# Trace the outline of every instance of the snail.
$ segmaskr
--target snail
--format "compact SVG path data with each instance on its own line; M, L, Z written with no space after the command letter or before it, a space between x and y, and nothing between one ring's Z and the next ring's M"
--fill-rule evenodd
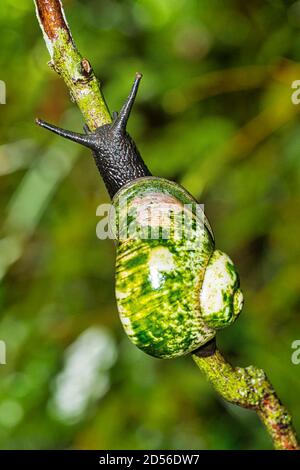
M162 178L152 176L132 139L125 130L142 75L137 73L132 89L119 114L114 112L112 123L104 125L92 132L85 125L85 135L64 130L38 119L37 124L61 136L83 145L91 149L97 166L112 200L116 215L114 227L117 235L116 272L116 296L119 315L125 331L132 342L146 353L159 358L172 358L198 351L214 340L217 331L233 323L240 313L243 305L243 297L239 284L239 278L234 264L226 254L216 249L213 232L202 210L191 195L180 185Z

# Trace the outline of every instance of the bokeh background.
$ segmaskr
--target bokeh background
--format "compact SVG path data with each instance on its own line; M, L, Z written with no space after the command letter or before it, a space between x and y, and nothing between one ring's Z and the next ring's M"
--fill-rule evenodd
M96 239L96 207L109 199L88 151L37 128L34 123L35 116L78 131L82 130L82 116L70 99L64 84L47 65L49 58L35 16L33 3L26 0L1 0L0 21L0 78L7 84L7 105L0 105L0 180L1 202L0 273L0 339L7 343L7 365L0 365L0 449L45 449L49 448L108 449L271 449L271 442L255 414L228 404L219 398L190 358L162 361L147 356L130 344L120 325L114 297L114 244ZM300 337L300 244L300 140L299 107L291 104L292 82L300 78L300 1L186 0L65 0L64 4L73 35L82 54L89 58L101 83L111 110L119 109L127 95L135 72L142 71L144 76L129 128L153 173L181 183L203 203L214 230L218 247L228 253L238 265L245 298L245 306L239 321L218 335L218 343L233 364L244 366L254 364L265 369L283 401L292 412L296 426L300 431L300 367L291 363L292 342Z

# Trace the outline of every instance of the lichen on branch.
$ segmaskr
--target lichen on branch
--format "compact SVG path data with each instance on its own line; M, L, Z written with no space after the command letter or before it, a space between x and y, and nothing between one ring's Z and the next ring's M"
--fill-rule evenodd
M217 391L225 400L236 405L256 411L259 416L266 427L273 441L275 448L279 450L295 450L299 449L299 445L297 441L297 437L292 425L292 418L277 396L275 391L263 370L252 366L244 368L238 367L233 367L228 363L220 352L216 349L209 356L193 354L193 358L197 365L201 369Z

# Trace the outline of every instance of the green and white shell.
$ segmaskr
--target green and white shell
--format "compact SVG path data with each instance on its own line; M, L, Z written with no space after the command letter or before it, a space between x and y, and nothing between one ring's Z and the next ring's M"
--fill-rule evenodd
M188 354L203 345L215 336L216 330L232 323L241 311L243 299L239 286L239 280L234 265L228 256L215 249L214 238L208 222L202 210L190 194L178 185L162 178L145 177L138 179L122 188L115 196L113 202L115 210L114 228L117 237L116 282L116 295L119 313L124 329L133 343L150 355L162 358L171 358Z

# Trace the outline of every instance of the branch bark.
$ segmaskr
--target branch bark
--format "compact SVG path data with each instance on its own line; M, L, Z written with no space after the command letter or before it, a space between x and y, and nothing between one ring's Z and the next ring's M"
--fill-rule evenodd
M273 388L267 378L263 370L251 366L247 368L233 368L224 358L218 350L212 350L207 356L194 354L193 359L222 397L230 402L240 406L252 409L257 412L272 438L276 449L299 449L295 432L292 427L290 415L280 402ZM60 0L35 0L37 15L51 59L49 64L64 80L70 92L72 100L76 102L81 111L86 122L91 130L111 122L110 114L101 91L100 84L95 76L89 61L81 56L77 49L71 34Z
M297 437L292 424L292 417L281 403L274 389L268 379L264 371L253 366L242 368L238 367L234 368L229 364L220 352L216 349L209 355L200 355L194 354L193 358L197 365L204 373L219 394L227 401L242 407L254 410L258 415L265 426L273 441L275 449L280 450L299 450L299 445L297 441Z
M83 115L85 121L91 130L111 122L111 117L105 101L98 81L88 60L82 57L77 49L72 37L70 29L67 23L62 4L60 0L35 0L36 12L51 59L49 64L64 80L70 92L72 101L76 102Z

